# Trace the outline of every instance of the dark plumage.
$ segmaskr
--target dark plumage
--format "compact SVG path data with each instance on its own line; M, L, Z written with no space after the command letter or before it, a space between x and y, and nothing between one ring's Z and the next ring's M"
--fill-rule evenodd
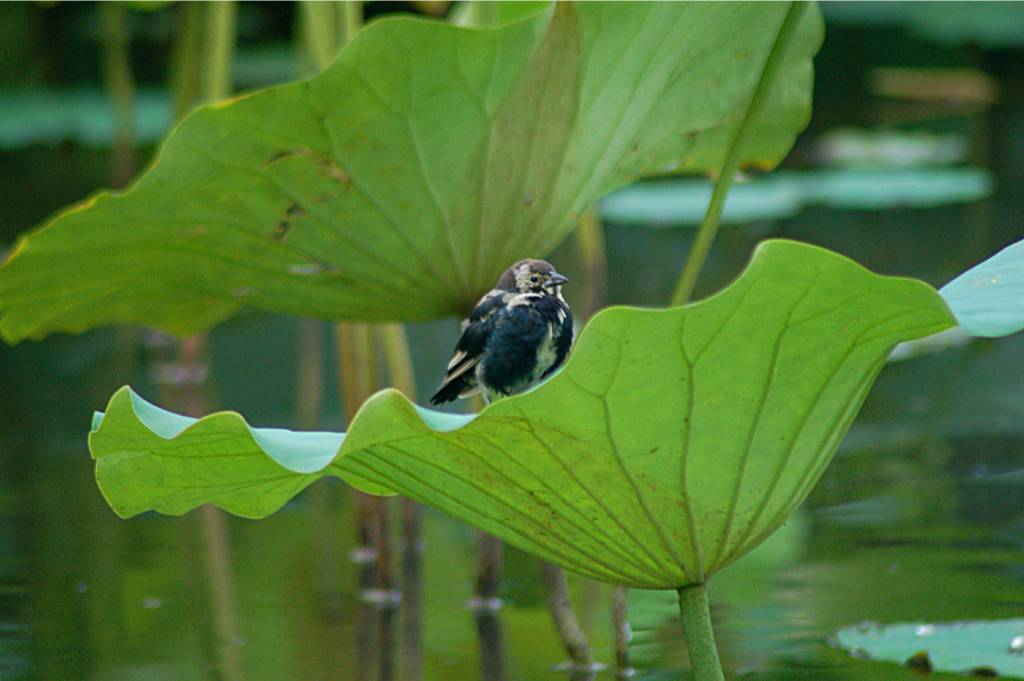
M573 323L570 310L562 296L561 287L568 279L560 274L546 261L529 259L516 262L502 275L493 289L481 298L462 327L462 333L441 385L430 401L436 405L474 394L482 389L488 401L524 391L553 372L564 363L572 343Z

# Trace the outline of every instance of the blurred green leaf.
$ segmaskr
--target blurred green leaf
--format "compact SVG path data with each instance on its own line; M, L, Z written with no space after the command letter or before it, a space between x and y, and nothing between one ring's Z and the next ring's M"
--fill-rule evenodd
M116 394L89 438L100 486L115 512L126 517L150 509L177 515L206 502L240 515L259 517L273 512L316 478L331 474L374 494L397 492L443 510L540 557L594 578L646 588L670 588L701 581L764 541L805 498L835 451L890 350L898 342L951 327L953 320L935 291L919 281L877 276L835 253L795 242L773 241L760 245L746 271L729 288L701 303L669 310L607 309L587 325L565 369L538 389L494 403L474 418L419 409L393 389L376 394L360 409L347 436L249 428L239 415L225 412L194 421L151 407L125 387Z
M885 626L871 625L850 626L837 632L836 637L839 646L874 660L905 664L908 659L920 653L926 653L934 671L942 672L967 672L982 667L991 669L999 674L984 674L1018 678L1024 678L1024 618L998 621L972 621L941 624L911 623ZM1017 638L1017 652L1010 648Z
M571 231L579 216L602 194L643 175L672 171L710 171L720 165L788 7L781 3L565 3L494 30L462 29L434 21L403 18L375 21L346 46L333 66L309 81L272 89L197 110L172 133L150 171L127 194L97 194L21 240L0 272L0 332L9 341L118 323L146 324L182 334L203 330L245 307L332 319L421 320L459 314L516 258L546 254ZM784 155L809 117L812 56L821 41L820 15L810 10L799 26L744 162L770 168Z

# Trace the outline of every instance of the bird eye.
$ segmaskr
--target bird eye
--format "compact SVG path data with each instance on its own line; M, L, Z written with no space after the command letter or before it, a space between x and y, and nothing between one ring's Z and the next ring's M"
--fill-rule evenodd
M539 280L539 276L536 274L532 274L529 278L530 282L536 284Z

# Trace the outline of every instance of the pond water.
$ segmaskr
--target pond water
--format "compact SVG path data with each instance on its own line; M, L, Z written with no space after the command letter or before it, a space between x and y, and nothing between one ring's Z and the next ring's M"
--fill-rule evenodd
M395 574L410 581L398 608L383 608L365 599L353 525L357 502L352 492L335 479L318 483L269 519L253 522L202 509L179 519L148 514L125 522L112 515L96 487L85 440L91 414L124 382L159 404L168 349L144 332L111 330L0 349L0 680L125 680L554 681L590 678L558 670L566 659L548 614L537 561L506 547L499 612L477 616L466 607L476 578L476 533L442 514L424 509L419 560L402 565L400 501L391 501ZM1024 337L974 343L888 365L835 460L801 510L766 544L713 579L709 591L722 657L732 679L860 681L919 678L911 669L856 659L829 644L834 631L858 622L937 622L1020 617L1024 607ZM910 208L887 199L885 211L821 202L723 228L697 293L701 296L729 282L760 238L780 236L820 243L883 273L911 275L938 284L1024 234L1024 88L1020 87L1019 48L982 49L911 41L891 27L867 29L835 24L819 58L814 121L789 163L806 171L821 164L824 133L849 125L926 130L948 150L950 137L961 141L962 154L942 160L944 166L982 169L993 193L953 205ZM211 333L204 405L241 411L255 425L294 427L303 420L296 390L300 321L248 314ZM0 176L12 197L0 242L92 188L107 169L105 151L30 147L0 162ZM610 303L659 304L667 299L693 230L609 223L606 227ZM975 67L994 77L1002 92L995 104L915 102L869 96L866 73L892 64ZM686 661L672 593L631 592L632 657L638 679L686 679ZM570 583L580 619L601 662L614 660L610 587L573 577ZM457 332L453 321L411 327L420 397L435 385ZM313 326L324 393L314 420L319 429L343 428L329 325ZM577 282L586 279L571 242L551 258Z

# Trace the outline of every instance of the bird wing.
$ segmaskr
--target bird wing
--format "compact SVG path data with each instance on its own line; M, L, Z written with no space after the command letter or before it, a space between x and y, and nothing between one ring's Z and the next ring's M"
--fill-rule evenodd
M432 404L438 404L471 394L476 387L473 370L482 358L487 340L494 328L494 316L506 303L508 292L496 289L483 296L473 310L468 319L463 322L462 333L447 367L446 374L435 394L431 399Z
M556 357L554 363L542 375L542 379L547 377L564 364L572 345L574 336L572 315L567 305L561 302L556 313L559 325L561 326L562 332L559 336L556 348Z

